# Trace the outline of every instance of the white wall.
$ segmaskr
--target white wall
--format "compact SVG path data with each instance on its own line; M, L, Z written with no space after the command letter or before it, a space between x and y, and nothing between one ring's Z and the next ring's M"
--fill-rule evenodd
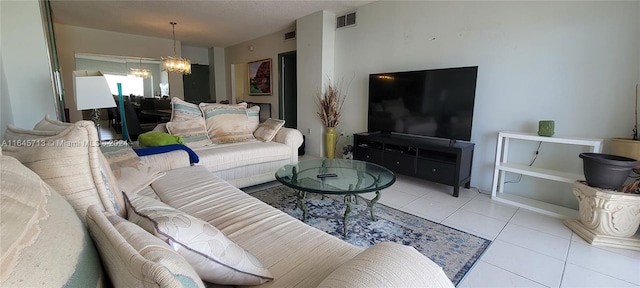
M190 46L182 45L181 48L182 53L182 57L190 60L191 64L209 65L209 60L208 49L206 48Z
M325 11L319 11L297 20L296 34L297 40L297 112L298 116L297 123L298 128L306 137L305 149L307 154L319 156L324 155L323 125L317 113L319 110L316 98L316 92L323 93L329 80L334 80L334 68L335 14Z
M605 138L629 136L633 125L634 87L640 78L640 2L400 2L380 1L358 8L357 26L336 31L335 50L335 78L353 79L346 104L347 112L339 129L350 133L366 131L368 83L368 74L372 73L479 65L472 136L471 141L476 143L473 165L472 185L486 191L491 187L497 132L503 130L536 132L538 120L551 119L556 120L556 136L572 136ZM568 152L562 149L543 145L537 163L557 167L571 166L572 170L581 166L567 163L579 161L577 151ZM523 181L506 189L539 191L546 190L547 184L533 184ZM535 146L523 145L516 152L524 163L531 159ZM543 194L542 198L556 196ZM554 199L561 202L566 199Z
M249 62L265 59L272 59L271 77L272 85L272 96L248 96L248 82L245 75L243 80L247 86L244 90L245 91L244 100L250 102L267 103L271 103L271 114L275 119L279 115L278 98L279 89L278 80L278 54L291 51L296 50L296 41L284 41L284 33L292 31L295 28L292 26L277 32L258 38L232 46L225 48L225 65L226 83L224 87L231 87L231 65L245 65ZM231 100L231 88L225 90L226 95L223 100ZM253 51L249 51L249 46L253 46ZM219 102L221 97L218 94L217 98Z
M70 111L70 121L74 122L82 119L81 111L76 110L73 89L72 73L75 69L75 53L88 53L110 55L139 57L159 59L163 57L174 55L173 40L135 35L59 24L55 24L54 27L60 63L65 90L65 105ZM182 74L169 73L169 88L171 97L184 98ZM177 55L181 56L181 45L177 40Z
M212 47L213 61L213 69L215 77L214 82L215 93L211 94L215 96L216 102L220 102L220 101L229 99L231 98L227 98L227 85L226 87L227 79L226 68L225 49L221 47Z
M1 55L0 68L2 89L0 117L3 136L7 124L13 124L22 128L30 129L47 114L56 117L56 111L50 65L40 10L39 2L32 0L27 1L0 1L0 29Z

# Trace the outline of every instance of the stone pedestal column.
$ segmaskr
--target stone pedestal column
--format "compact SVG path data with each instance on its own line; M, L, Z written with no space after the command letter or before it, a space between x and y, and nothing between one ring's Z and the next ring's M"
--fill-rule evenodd
M578 198L579 206L580 220L569 219L564 222L569 228L585 240L593 245L608 246L612 247L636 250L640 250L640 236L636 234L640 225L640 195L619 192L592 187L581 181L574 182L573 194Z

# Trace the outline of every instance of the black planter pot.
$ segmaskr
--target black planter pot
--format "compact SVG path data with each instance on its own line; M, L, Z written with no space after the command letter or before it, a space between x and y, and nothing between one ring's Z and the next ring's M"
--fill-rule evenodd
M620 156L598 153L582 153L578 156L583 159L583 168L586 181L589 186L613 190L618 190L624 183L628 177L632 169L640 164L640 162L634 159Z

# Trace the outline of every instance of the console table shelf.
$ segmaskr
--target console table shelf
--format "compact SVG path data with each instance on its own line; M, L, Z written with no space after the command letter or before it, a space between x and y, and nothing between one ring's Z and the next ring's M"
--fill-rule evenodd
M515 173L540 178L556 181L568 183L573 183L577 180L585 180L583 175L574 173L559 171L548 169L535 167L531 167L523 164L509 163L503 163L498 165L497 169L503 171Z
M560 218L574 218L578 217L578 211L569 208L504 192L505 177L505 173L509 172L549 180L567 183L573 183L579 180L584 181L585 179L583 174L572 173L564 171L534 167L522 164L514 163L510 163L508 159L509 151L509 143L511 139L571 145L588 147L590 151L598 153L602 151L603 139L595 139L571 137L546 137L531 133L509 132L499 132L496 150L496 156L492 187L492 199L505 203L529 209L541 213Z
M354 135L354 159L376 163L398 173L424 179L443 184L453 186L453 196L458 197L460 186L470 187L471 169L474 147L474 143L451 141L447 139L439 139L425 138L406 135L373 133L359 133Z

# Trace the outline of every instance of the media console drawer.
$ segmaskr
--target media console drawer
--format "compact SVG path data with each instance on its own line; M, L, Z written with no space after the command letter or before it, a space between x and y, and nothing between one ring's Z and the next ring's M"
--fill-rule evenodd
M406 174L410 175L415 173L415 163L416 159L415 156L409 155L404 155L399 153L385 152L383 166L384 166L395 172Z
M381 165L383 164L382 157L382 150L376 149L366 148L360 147L355 150L354 155L354 159L359 160L370 162Z
M454 177L456 172L455 167L455 163L447 163L425 159L418 159L417 170L417 175L422 178L429 180L436 181L445 184L454 185Z

